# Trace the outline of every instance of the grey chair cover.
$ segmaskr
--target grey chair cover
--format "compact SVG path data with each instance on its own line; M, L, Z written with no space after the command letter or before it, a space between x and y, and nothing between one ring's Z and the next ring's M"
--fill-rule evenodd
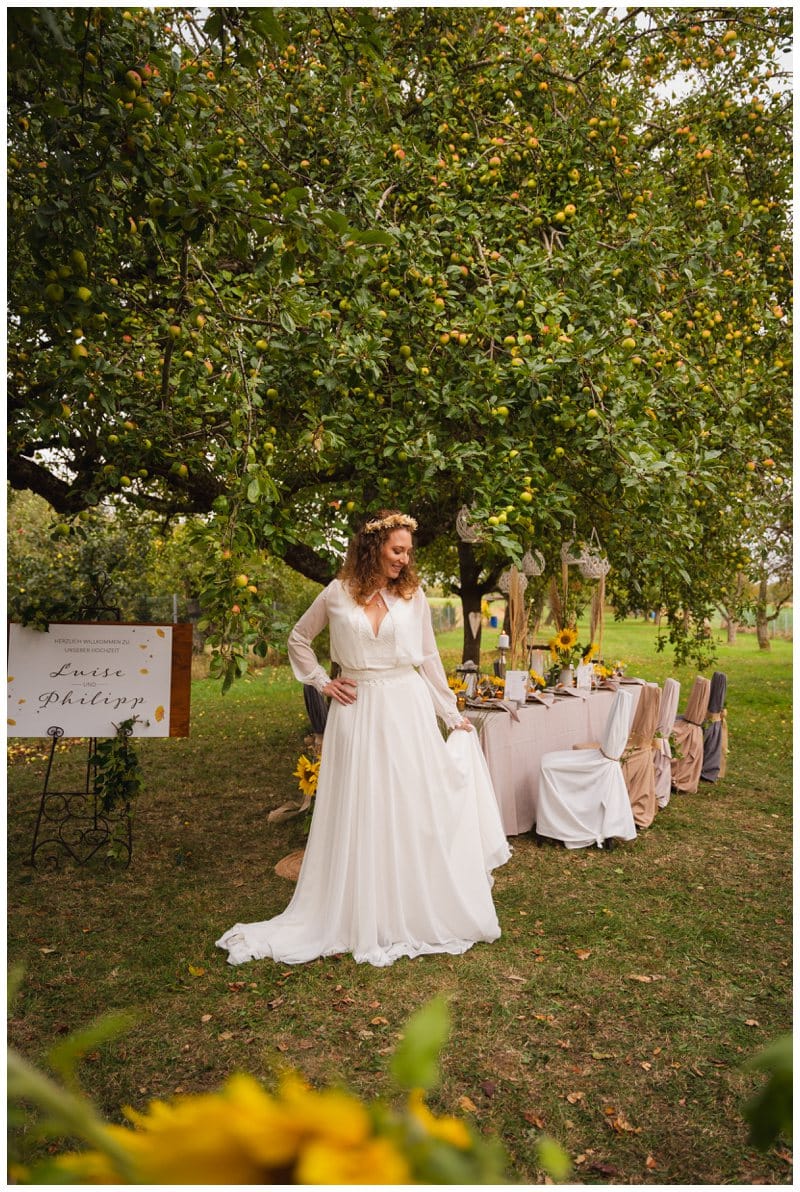
M727 678L723 672L715 672L711 678L710 692L707 715L703 736L703 763L700 777L702 781L713 783L724 777L727 757L727 725L725 707L727 687Z
M304 701L311 725L312 732L321 736L324 732L327 718L328 706L324 696L313 686L305 684L303 688Z

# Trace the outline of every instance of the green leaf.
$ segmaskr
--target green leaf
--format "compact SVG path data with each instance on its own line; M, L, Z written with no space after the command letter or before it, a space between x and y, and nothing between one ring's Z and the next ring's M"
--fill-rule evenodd
M407 1089L417 1088L430 1089L439 1083L439 1055L448 1037L450 1028L450 1013L445 998L437 997L425 1005L410 1018L405 1028L403 1038L396 1050L391 1062L391 1071L394 1078L401 1087Z
M287 36L282 26L275 16L272 8L251 9L249 13L251 23L256 30L260 32L268 39L274 42L282 49L287 43Z
M553 1179L557 1181L563 1181L568 1178L572 1169L572 1164L569 1156L559 1143L547 1135L537 1140L535 1146L537 1162L542 1169Z
M87 1052L129 1031L137 1020L134 1014L123 1012L111 1012L102 1016L84 1028L72 1032L68 1037L51 1049L48 1055L48 1063L62 1078L66 1084L76 1088L79 1083L76 1074L77 1065Z
M769 1072L769 1079L765 1085L744 1107L743 1114L750 1127L750 1143L761 1150L768 1150L781 1135L791 1142L793 1131L793 1038L790 1033L777 1039L745 1065L746 1070Z
M368 231L356 231L350 233L351 238L358 243L365 244L380 244L388 247L392 247L396 244L395 238L388 233L380 230L370 230Z
M279 316L279 320L283 328L288 334L292 334L296 329L295 321L286 309L281 309Z

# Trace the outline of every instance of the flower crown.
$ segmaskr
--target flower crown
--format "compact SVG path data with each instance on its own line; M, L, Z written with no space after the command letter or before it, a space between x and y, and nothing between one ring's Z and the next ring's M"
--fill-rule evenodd
M402 528L412 531L417 530L417 523L413 518L401 513L391 514L383 518L370 521L363 528L363 533L371 533L383 530Z

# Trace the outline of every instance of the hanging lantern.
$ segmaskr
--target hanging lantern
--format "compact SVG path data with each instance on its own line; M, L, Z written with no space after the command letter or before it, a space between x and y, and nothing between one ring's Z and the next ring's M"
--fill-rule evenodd
M482 536L479 529L472 523L469 508L465 505L461 507L456 518L456 529L459 537L463 542L474 543L480 541Z
M598 579L607 575L610 568L610 563L603 553L596 529L593 527L589 542L584 544L580 560L578 565L582 575L588 579Z
M533 551L528 550L524 555L521 562L521 569L525 576L532 577L538 577L544 572L545 566L545 560L543 554L537 550Z
M509 570L502 573L498 581L498 589L508 596L511 589L512 571ZM524 593L528 585L528 579L523 575L517 572L517 582L520 594Z

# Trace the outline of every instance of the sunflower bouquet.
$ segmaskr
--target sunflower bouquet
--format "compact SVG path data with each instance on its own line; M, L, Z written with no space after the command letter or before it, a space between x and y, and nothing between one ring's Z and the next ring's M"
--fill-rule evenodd
M587 645L581 645L578 641L578 632L573 626L565 626L548 642L552 664L548 676L551 682L557 681L561 671L577 664L590 662L598 650L597 643L591 642Z

